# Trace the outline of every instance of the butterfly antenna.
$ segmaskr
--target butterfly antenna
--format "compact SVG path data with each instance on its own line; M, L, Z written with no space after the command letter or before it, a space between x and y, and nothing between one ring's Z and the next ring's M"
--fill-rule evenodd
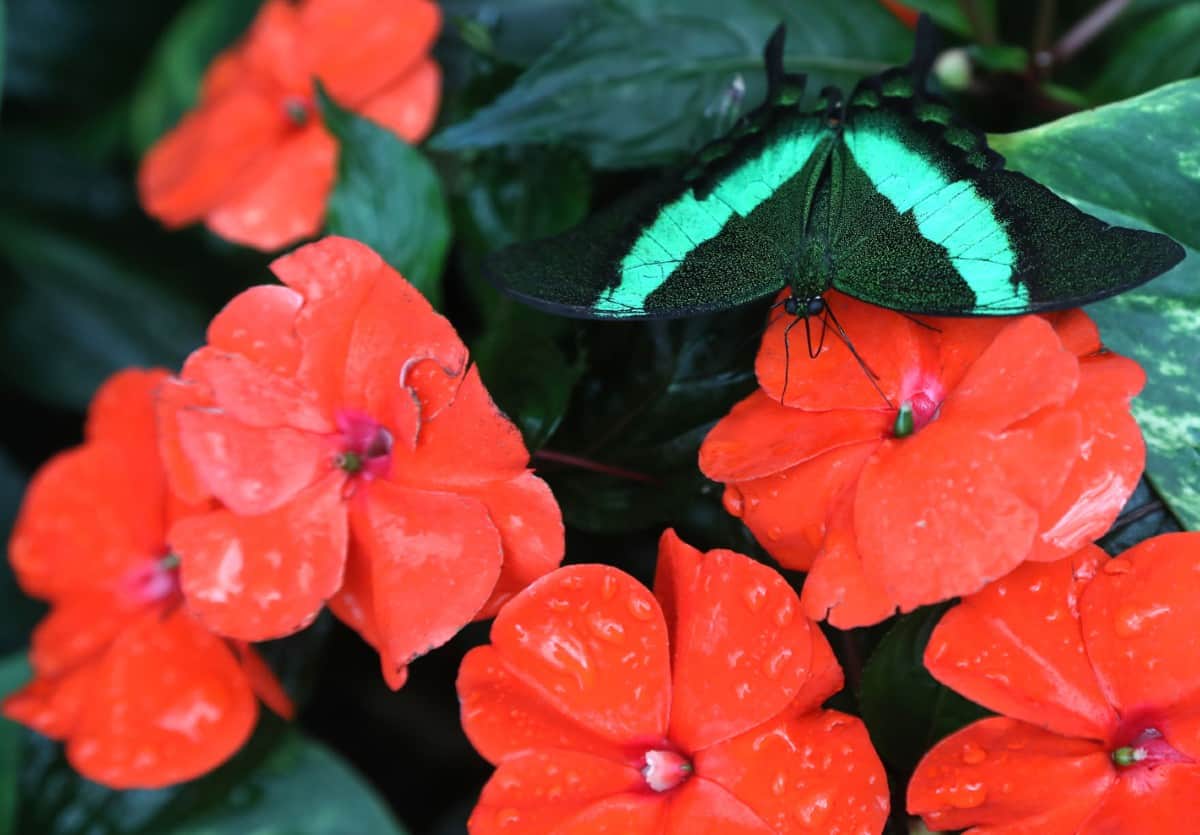
M879 385L879 377L870 367L855 348L827 301L825 308L828 319L833 323L835 331L851 353L879 395L890 408L895 408L891 401Z
M914 324L935 333L942 333L941 329L914 316L906 313L901 312L899 314Z
M940 38L936 28L928 14L923 13L919 16L915 29L914 51L909 65L912 75L914 87L917 91L924 92L926 88L926 82L937 56Z
M800 322L800 317L796 317L785 329L784 333L785 365L785 379L781 394L780 403L786 406L786 397L790 376L790 348L789 337L791 330ZM807 318L806 321L806 329L807 327Z
M801 101L806 83L806 75L786 72L784 66L784 50L786 38L786 25L781 22L772 33L764 48L764 58L767 80L767 91L765 104L793 104Z

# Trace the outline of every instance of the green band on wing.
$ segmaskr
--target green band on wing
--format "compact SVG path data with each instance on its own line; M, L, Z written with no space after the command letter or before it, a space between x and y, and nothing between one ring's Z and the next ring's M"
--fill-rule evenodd
M902 214L911 210L919 231L927 239L944 247L953 265L975 295L975 310L994 312L1025 310L1029 304L1028 288L1013 279L1017 258L1004 225L997 217L990 201L969 180L951 180L936 163L907 147L892 135L869 127L858 127L845 133L846 143L856 162L879 192Z
M723 177L704 199L697 199L691 190L661 208L653 221L644 229L619 265L620 284L603 292L593 306L593 310L618 312L644 309L647 297L667 281L693 250L716 237L735 214L743 218L768 199L786 182L801 171L824 135L822 131L806 126L805 130L790 132L775 139L754 156L748 158Z

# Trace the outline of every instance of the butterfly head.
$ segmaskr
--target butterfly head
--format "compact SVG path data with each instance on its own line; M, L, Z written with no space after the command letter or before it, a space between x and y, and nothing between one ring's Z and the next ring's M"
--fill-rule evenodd
M806 317L820 316L826 309L825 299L819 295L806 299L793 292L783 303L783 308L787 314L799 317Z

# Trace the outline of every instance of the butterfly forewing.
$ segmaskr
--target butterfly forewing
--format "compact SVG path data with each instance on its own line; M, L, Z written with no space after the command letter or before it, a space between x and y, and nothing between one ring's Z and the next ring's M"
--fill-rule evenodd
M862 300L905 312L947 315L1011 315L1076 306L1133 287L1170 268L1183 257L1183 250L1165 235L1111 226L1082 212L1026 176L1003 169L1003 159L987 148L983 135L960 124L945 104L920 92L907 70L894 70L860 84L850 98L842 142L834 152L830 171L831 237L835 270L834 287Z

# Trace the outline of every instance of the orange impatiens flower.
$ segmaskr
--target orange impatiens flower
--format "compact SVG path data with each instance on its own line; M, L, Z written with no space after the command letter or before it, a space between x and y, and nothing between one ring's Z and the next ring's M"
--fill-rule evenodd
M440 9L429 0L267 0L242 41L216 58L204 78L197 106L143 158L138 180L141 201L147 212L171 228L203 220L213 232L232 241L272 251L318 232L335 175L337 143L323 127L315 104L314 79L320 80L334 101L388 128L410 142L425 137L432 125L440 95L440 70L427 54L440 26Z
M171 523L208 508L191 506L168 489L155 441L154 391L168 373L161 371L125 371L113 377L98 392L89 412L85 444L52 458L35 476L27 493L10 544L11 562L24 590L49 602L52 610L34 632L31 658L35 679L3 703L3 714L51 737L66 740L69 762L86 777L114 788L154 788L194 778L227 760L249 736L257 719L256 692L276 711L289 716L292 706L267 666L247 645L213 636L182 607L175 556L167 532Z
M942 741L921 761L908 788L908 808L935 830L969 829L970 835L1170 835L1198 830L1200 819L1200 599L1195 592L1200 570L1200 533L1153 537L1112 560L1092 545L1057 563L1026 565L953 608L937 626L926 649L925 662L933 676L973 700L1004 715L974 723Z
M537 581L507 604L492 626L491 644L474 649L464 659L457 682L465 731L479 752L497 767L469 821L470 833L671 835L807 833L879 834L888 815L889 797L884 771L860 720L819 706L842 687L842 673L820 629L801 614L797 597L778 572L731 551L698 552L668 530L661 539L654 594L617 568L601 565L567 566Z
M925 323L832 293L829 300L859 354L877 377L878 392L844 343L829 333L816 360L786 346L784 332L796 319L780 309L762 342L756 366L760 389L738 405L711 432L700 449L700 467L708 477L726 484L725 508L741 517L767 551L788 568L809 571L801 596L808 615L844 627L872 624L891 614L973 592L1028 560L1047 561L1067 555L1106 531L1138 482L1144 463L1144 444L1128 405L1145 380L1136 363L1103 350L1095 324L1081 311L1008 319L930 319Z
M209 326L208 343L187 359L181 378L165 386L160 401L164 451L175 485L194 501L213 495L226 507L176 524L170 536L181 561L182 589L192 610L215 631L248 641L281 636L304 628L329 600L333 612L380 651L385 675L393 688L402 685L409 661L446 641L474 618L490 617L504 600L561 562L564 544L560 511L546 484L528 470L529 455L517 428L493 405L455 330L413 287L364 245L342 238L327 238L274 261L272 269L286 286L256 286L234 298Z

